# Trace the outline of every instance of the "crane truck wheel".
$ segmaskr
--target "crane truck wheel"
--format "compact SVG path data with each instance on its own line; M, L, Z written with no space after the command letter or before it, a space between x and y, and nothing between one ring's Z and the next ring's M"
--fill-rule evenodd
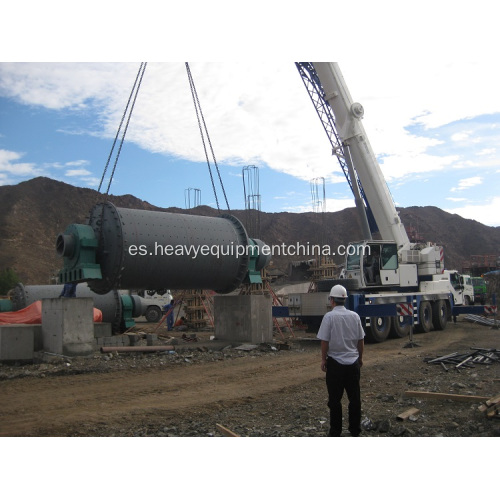
M154 323L159 321L162 317L162 313L159 307L157 306L149 306L145 314L145 317L148 322L150 322Z
M317 292L329 292L333 286L337 285L341 285L345 287L347 291L353 291L359 289L359 284L357 279L327 279L323 280L319 280L317 283Z
M430 301L422 301L420 304L418 316L419 316L419 323L415 329L417 333L426 333L430 331L432 326L432 309Z
M397 316L392 318L392 322L390 333L390 338L404 338L408 336L411 328L411 323L403 316Z
M378 343L386 340L389 334L391 327L391 317L370 317L370 325L366 332L368 339Z
M432 322L435 330L444 330L446 327L448 319L448 307L446 301L442 300L439 300L432 303Z

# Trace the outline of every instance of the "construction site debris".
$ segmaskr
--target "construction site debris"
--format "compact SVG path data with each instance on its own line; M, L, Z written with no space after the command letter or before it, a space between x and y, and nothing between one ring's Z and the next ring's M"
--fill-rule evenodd
M257 349L259 347L258 345L248 344L243 344L234 348L237 350L240 350L249 351Z
M500 418L500 395L498 395L488 400L478 408L480 412L485 412L488 418L497 417L495 418Z
M403 412L397 416L397 420L403 421L406 420L411 416L412 416L416 414L420 411L418 408L413 407Z
M240 435L223 426L222 425L217 423L216 426L217 430L227 437L240 437Z
M126 352L145 352L168 351L174 351L175 347L172 345L162 345L152 346L148 345L146 346L115 346L101 347L100 351L103 353Z
M423 360L429 364L439 364L446 371L448 371L446 364L454 365L456 369L463 368L473 368L475 364L490 365L496 362L500 362L500 351L493 348L471 348L470 352L461 354L457 352L437 357L438 358L426 358Z
M467 395L463 394L443 393L432 392L418 391L405 391L405 396L410 397L418 398L439 399L447 399L455 401L464 402L482 402L490 398L487 396Z
M181 332L174 333L180 341L173 353L169 351L102 354L98 351L89 357L45 356L36 363L0 363L0 395L10 401L0 417L2 432L11 436L194 437L223 436L216 428L217 422L243 437L325 437L329 424L326 389L318 361L319 347L316 342L289 340L290 350L275 351L266 346L250 351L233 349L244 342L210 341L211 332L198 332L199 343L182 343ZM496 346L497 331L460 321L448 332L421 334L424 352L403 350L399 341L366 346L362 378L362 434L366 437L500 437L500 421L477 409L499 393L500 364L476 365L475 369L456 369L448 363L449 372L421 361L426 357L434 358L441 354L469 352L470 347ZM409 389L439 393L487 395L483 401L463 402L424 398L410 399L403 394ZM403 422L395 418L412 406L421 410ZM142 324L142 333L153 332L155 324ZM22 419L13 419L10 415L22 412ZM142 338L139 345L146 345L146 339ZM55 410L58 419L50 419Z
M487 318L484 316L470 314L464 316L464 319L469 322L476 323L486 326L495 327L493 328L498 328L498 323L496 319Z

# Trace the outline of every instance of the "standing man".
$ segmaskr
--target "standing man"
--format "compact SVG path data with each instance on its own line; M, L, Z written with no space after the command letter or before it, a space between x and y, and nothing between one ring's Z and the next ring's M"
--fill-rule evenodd
M175 304L173 298L168 305L164 306L164 310L167 316L166 315L167 330L170 331L173 329L174 321L174 308Z
M322 359L321 368L326 374L326 383L329 397L328 404L330 411L330 429L329 436L340 436L342 432L342 407L341 400L345 389L349 400L348 412L349 418L349 430L352 436L359 436L361 429L360 369L363 363L362 359L364 346L364 338L365 334L358 314L345 308L345 301L347 297L347 290L342 285L335 285L330 292L329 298L332 308L323 318L317 337L321 342L321 351Z

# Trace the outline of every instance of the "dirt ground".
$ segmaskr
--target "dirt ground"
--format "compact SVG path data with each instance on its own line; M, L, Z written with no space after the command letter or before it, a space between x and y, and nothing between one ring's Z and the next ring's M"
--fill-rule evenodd
M66 358L47 355L36 364L0 364L0 436L222 436L218 423L240 436L326 436L328 429L328 412L324 375L320 368L319 344L312 334L297 331L284 340L277 334L275 343L258 346L251 350L238 349L239 345L208 340L212 332L196 332L197 342L186 342L178 331L173 333L177 341L174 352L103 354L96 351L92 357ZM427 436L500 436L500 418L488 418L480 409L481 402L405 396L405 390L481 396L484 401L500 393L500 362L459 369L427 364L426 359L457 352L467 354L473 347L500 349L499 330L459 320L456 324L449 323L445 331L414 335L414 340L419 346L407 347L408 339L392 339L383 343L366 345L361 378L363 437L386 436L416 437ZM415 407L419 412L405 420L398 419L398 414ZM153 332L154 324L137 324L136 332ZM171 343L165 336L159 343Z

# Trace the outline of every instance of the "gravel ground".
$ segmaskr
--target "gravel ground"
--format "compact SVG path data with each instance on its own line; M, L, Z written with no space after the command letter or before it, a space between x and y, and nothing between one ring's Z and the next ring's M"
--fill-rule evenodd
M255 394L238 386L229 388L227 397L215 396L202 404L170 410L166 408L156 411L150 407L134 410L137 417L100 422L79 421L57 431L56 435L85 436L212 437L222 435L218 423L240 436L257 437L321 437L327 434L329 413L326 404L326 390L323 375L319 368L319 343L310 335L258 346L249 350L240 350L238 345L209 341L209 333L198 333L196 342L184 342L178 334L174 351L155 353L95 353L92 357L70 359L58 356L44 355L34 364L0 364L0 389L24 378L57 380L61 376L78 384L78 375L89 375L98 383L100 375L113 374L133 378L140 374L157 373L161 376L186 377L198 366L229 368L224 382L231 383L231 369L246 361L257 370L272 369L279 363L289 366L289 371L278 374L284 380L277 388ZM446 398L434 399L407 397L406 390L490 397L500 394L500 363L445 371L440 365L429 365L425 359L455 352L466 352L475 346L498 348L498 331L472 324L458 323L444 331L415 336L421 347L405 348L406 340L396 339L366 346L365 364L362 370L362 424L364 437L429 437L439 436L470 437L500 436L500 419L487 417L479 409L481 402L456 401ZM306 365L307 378L289 381L296 364ZM183 391L181 397L189 395L203 378L203 368ZM411 407L419 411L403 422L396 417ZM51 429L37 428L30 431L29 435L53 435ZM164 338L159 341L165 343L173 340ZM253 371L246 378L255 376Z

